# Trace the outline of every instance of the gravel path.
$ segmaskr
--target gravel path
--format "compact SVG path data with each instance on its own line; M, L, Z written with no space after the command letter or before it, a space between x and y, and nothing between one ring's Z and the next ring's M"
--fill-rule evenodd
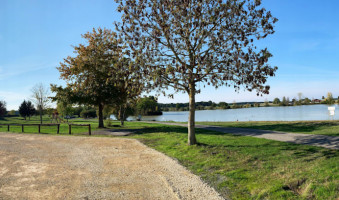
M79 137L4 133L0 133L0 199L126 199L130 200L137 199L200 199L205 200L222 199L217 192L176 162L163 154L145 146L136 140L131 139L117 138Z
M250 136L259 138L263 138L272 140L302 144L322 147L332 149L339 149L339 137L335 136L317 135L307 134L289 133L274 131L266 130L252 129L242 128L224 127L205 125L196 125L196 128L200 128L208 130L216 131L226 133L230 133L235 135ZM187 127L187 124L174 123L162 122L157 122L143 121L150 123L157 123L169 125L173 125L178 126Z

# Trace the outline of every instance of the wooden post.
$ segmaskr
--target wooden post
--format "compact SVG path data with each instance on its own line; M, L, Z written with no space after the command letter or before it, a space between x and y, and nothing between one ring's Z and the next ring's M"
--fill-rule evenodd
M8 128L7 126L8 129L8 133L10 130L10 125L8 123Z
M38 124L38 133L42 132L41 131L41 126L42 125Z
M24 125L22 123L22 132L24 132Z
M91 124L88 125L89 131L89 135L91 135Z
M57 124L57 134L59 134L60 126L60 124Z
M71 136L71 124L69 124L69 133Z

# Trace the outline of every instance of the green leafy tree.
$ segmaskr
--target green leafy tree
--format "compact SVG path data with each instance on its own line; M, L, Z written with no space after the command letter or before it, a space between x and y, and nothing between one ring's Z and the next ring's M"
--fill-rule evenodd
M58 93L53 100L57 100L62 102L83 104L88 105L92 105L98 107L99 117L98 115L99 127L104 127L103 118L103 114L102 112L105 105L113 104L112 103L117 94L116 88L113 82L109 81L111 68L117 60L121 53L118 36L113 32L107 29L98 28L81 36L87 40L87 44L80 44L74 47L75 56L73 57L69 56L62 62L58 68L60 74L60 78L64 79L67 83L67 87L63 88L52 84L52 91Z
M260 0L251 1L247 0L206 0L202 1L188 0L183 1L169 0L164 1L154 0L137 1L133 0L115 0L119 4L118 11L122 12L122 24L116 24L117 29L122 32L132 51L132 59L139 65L145 68L148 74L153 75L148 81L165 94L164 88L173 87L175 92L183 91L187 93L189 98L188 145L196 144L195 129L195 97L200 91L197 87L197 83L217 87L224 86L234 87L237 92L242 86L249 91L256 91L258 95L267 94L270 87L266 83L268 77L273 76L277 68L267 64L268 60L272 55L267 49L260 49L255 46L255 41L274 33L274 23L278 20L262 7Z
M66 102L58 102L57 105L57 110L60 116L61 115L63 118L67 117L67 123L68 121L69 117L73 115L74 111L73 107L71 106L73 105Z
M136 108L137 114L144 115L149 115L149 113L154 113L158 111L159 111L158 108L159 107L157 101L157 99L153 96L148 96L150 97L145 97L141 98L137 101Z
M114 32L110 30L98 28L81 36L87 40L87 45L80 44L74 47L76 57L68 57L63 61L58 68L61 78L67 81L67 88L62 88L52 84L52 90L58 94L54 99L61 100L65 102L92 105L98 107L98 113L99 127L104 127L103 118L103 110L105 106L115 105L119 105L121 113L123 114L123 110L126 106L128 99L140 94L143 87L143 81L140 81L146 76L141 72L141 68L130 61L124 51L124 44L122 39Z
M280 104L281 102L279 98L275 98L273 101L273 104Z
M24 100L19 107L19 114L26 120L28 116L30 120L31 115L32 117L36 112L36 111L34 107L34 106L31 101L28 101Z

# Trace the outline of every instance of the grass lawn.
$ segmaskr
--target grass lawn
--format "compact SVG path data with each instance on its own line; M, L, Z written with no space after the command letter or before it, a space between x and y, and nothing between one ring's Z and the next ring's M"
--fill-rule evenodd
M197 138L200 144L192 146L186 146L187 136L187 128L174 126L169 126L158 124L151 124L140 122L127 122L124 128L133 129L139 129L136 133L127 137L137 139L149 146L177 160L183 165L196 174L212 186L225 197L230 197L234 199L332 199L339 199L339 151L304 145L300 145L244 136L237 136L207 130L197 129ZM86 121L92 123L94 128L97 126L97 121ZM84 123L84 121L78 120L74 122ZM270 125L274 126L273 121ZM1 120L0 123L6 123ZM68 133L66 129L65 134Z
M339 198L339 151L304 145L300 145L269 140L250 137L238 136L211 131L197 129L197 138L201 145L191 146L186 146L187 134L187 128L162 125L157 127L149 127L130 137L139 139L147 145L160 151L176 159L194 173L200 176L207 182L225 196L229 194L232 199L335 199Z
M290 122L284 121L274 121L256 122L251 122L196 122L197 124L212 125L226 127L230 127L249 128L254 129L271 130L278 131L295 133L314 134L334 136L339 136L339 121L294 121Z

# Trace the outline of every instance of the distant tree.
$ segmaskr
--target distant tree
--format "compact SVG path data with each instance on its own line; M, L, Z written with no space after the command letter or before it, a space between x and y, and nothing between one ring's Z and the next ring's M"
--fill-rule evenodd
M55 110L55 108L48 108L47 107L46 112L49 118L50 117L51 118Z
M74 111L73 107L71 106L73 105L66 102L61 102L61 101L57 103L57 110L60 116L64 117L63 118L67 117L67 123L69 118L69 117L73 115Z
M310 99L306 97L303 102L303 104L307 105L311 103L311 100Z
M6 106L6 102L4 101L0 101L0 118L2 118L6 115L7 111Z
M25 121L26 120L28 116L30 120L30 117L34 115L36 112L35 108L34 107L34 106L31 101L28 101L24 100L19 107L19 112L20 116L24 117Z
M45 86L41 83L40 83L36 85L32 88L32 100L36 105L38 111L39 111L40 118L40 122L42 125L42 120L43 112L47 107L50 101L49 96L49 91L48 87Z
M331 92L329 92L328 91L327 96L325 100L326 104L332 105L332 103L333 105L335 101L334 100L333 96Z
M141 98L137 101L136 108L137 113L141 115L149 115L149 113L154 113L158 111L158 106L157 99L153 96L148 96L150 97L145 97ZM178 109L181 107L179 106L181 105L177 104L178 107L176 108Z
M26 100L24 100L19 107L19 112L20 116L21 116L26 120L27 117L29 112L28 109L28 108Z
M266 100L265 99L264 106L267 107L269 106L269 102Z
M229 108L229 105L225 102L220 102L218 106L223 109L225 109Z
M280 104L281 102L279 98L275 98L273 101L273 104Z
M279 104L282 106L288 106L289 102L289 100L284 96L282 99L281 103Z
M10 115L15 115L16 113L16 111L14 110L12 110L7 113Z
M189 97L188 145L196 144L195 129L195 97L200 91L197 87L197 83L201 82L205 85L211 85L217 88L221 86L233 86L237 92L242 86L250 91L256 90L258 95L269 93L269 86L265 85L269 76L273 76L277 68L267 64L268 60L272 55L267 49L258 49L254 44L254 40L258 40L274 33L273 26L277 19L272 16L270 12L261 7L261 1L217 1L213 0L199 1L188 0L184 1L159 1L147 0L143 1L127 0L117 0L119 12L123 12L122 19L123 25L116 24L117 29L122 32L132 51L132 59L139 65L145 68L153 77L148 81L158 87L160 92L165 93L164 88L173 87L175 92L182 91L187 93Z

